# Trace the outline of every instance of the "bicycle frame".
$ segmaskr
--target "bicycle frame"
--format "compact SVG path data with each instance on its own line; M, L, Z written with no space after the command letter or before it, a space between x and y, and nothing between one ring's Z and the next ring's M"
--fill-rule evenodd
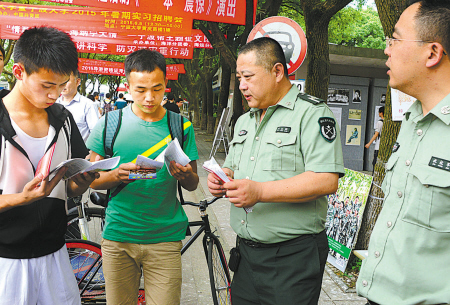
M202 220L201 221L197 221L189 222L189 227L198 226L199 226L199 228L192 236L183 246L181 250L181 255L193 244L202 233L205 233L204 238L206 238L212 233L209 221L208 213L207 215L206 210L207 200L202 200L199 204L198 209ZM206 255L206 247L205 243L203 243L204 249Z

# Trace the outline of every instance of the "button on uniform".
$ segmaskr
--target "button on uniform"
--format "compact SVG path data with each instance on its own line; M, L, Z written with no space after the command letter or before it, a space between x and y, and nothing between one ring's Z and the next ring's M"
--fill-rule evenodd
M261 138L257 137L255 139L256 141L260 141L258 140Z
M256 160L254 159L256 158L252 156L250 159L252 161Z
M363 279L362 284L365 288L368 284L369 283L365 280L364 281Z
M417 129L417 135L420 136L424 133L423 132L420 128L418 131Z
M281 140L277 140L277 143L280 144L283 142Z
M410 160L406 160L405 164L406 166L410 166L411 165L411 161Z
M390 221L387 222L387 226L389 229L392 225L392 222Z
M380 256L380 252L379 251L375 251L374 256L375 254L376 259L377 258Z
M399 198L401 198L403 194L402 193L401 191L398 191L397 194Z
M245 224L245 220L241 220L241 224Z

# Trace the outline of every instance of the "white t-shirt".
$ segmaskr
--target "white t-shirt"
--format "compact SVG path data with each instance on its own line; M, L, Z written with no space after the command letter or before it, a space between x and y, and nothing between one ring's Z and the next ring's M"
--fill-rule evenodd
M383 120L380 119L377 123L377 128L374 130L379 133L379 137L381 136L381 133L383 125ZM375 141L375 150L379 150L380 142L380 138L378 138Z
M11 118L12 127L13 127L18 137L19 141L17 141L23 148L27 154L35 169L36 169L38 164L40 160L44 155L46 147L47 139L48 135L42 138L35 138L30 136L23 131Z

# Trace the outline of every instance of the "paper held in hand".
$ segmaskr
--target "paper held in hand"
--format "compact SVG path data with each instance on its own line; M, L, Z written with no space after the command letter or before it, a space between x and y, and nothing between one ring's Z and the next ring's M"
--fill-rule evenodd
M161 169L165 163L157 161L154 160L141 155L138 155L136 159L136 165L140 166L140 169L135 171L131 170L129 174L129 179L133 180L148 179L154 179L158 176L157 175L156 171Z
M183 165L181 166L185 166L191 161L187 155L185 154L180 145L177 138L175 138L175 139L171 141L167 147L164 152L164 162L166 166L169 173L170 175L169 165L171 161L175 161L177 163ZM155 159L158 160L158 158Z
M214 158L213 156L210 160L204 162L202 167L207 171L214 174L224 183L231 181ZM253 208L254 207L243 208L248 213L252 212Z
M94 162L91 162L85 159L78 158L72 159L62 162L54 169L48 175L55 173L63 166L68 168L63 178L65 180L69 179L76 175L80 173L95 171L107 170L115 168L119 164L120 156L112 158L106 159Z

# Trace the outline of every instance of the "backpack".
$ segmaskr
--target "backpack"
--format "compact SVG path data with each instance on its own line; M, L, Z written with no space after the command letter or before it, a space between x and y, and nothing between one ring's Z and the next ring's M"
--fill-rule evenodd
M113 110L112 102L111 101L108 103L105 102L104 107L104 111L105 113L109 112Z
M104 140L103 144L105 155L105 159L113 157L113 147L117 136L120 129L122 118L122 109L105 113L105 126L103 136ZM167 111L167 120L168 126L170 133L172 139L177 139L182 149L184 148L184 144L185 138L183 125L183 116L180 115L171 111ZM110 194L110 190L107 191L107 195L108 201L115 196L128 184L120 183L112 194ZM181 184L177 180L177 185L179 197L181 204L184 204L184 199L182 193Z

